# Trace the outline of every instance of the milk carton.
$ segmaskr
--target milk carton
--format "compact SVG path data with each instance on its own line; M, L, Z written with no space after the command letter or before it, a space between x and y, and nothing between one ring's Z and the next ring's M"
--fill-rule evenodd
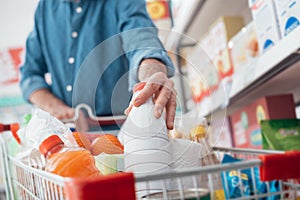
M124 167L125 171L134 173L143 176L150 175L154 173L168 173L171 169L170 165L172 161L171 156L168 134L164 116L157 118L154 115L154 106L153 99L151 96L145 103L138 107L133 106L133 107L121 129L119 136L124 146ZM137 183L136 186L137 195L142 196L148 193L162 192L162 181L158 180L159 181L153 181L148 184L146 183ZM145 82L141 82L134 87L133 99L137 97L145 85Z
M280 31L282 37L286 37L286 36L300 25L299 21L300 19L300 0L274 0L277 12Z
M277 44L280 39L279 25L278 27L276 12L273 0L249 0L249 6L251 10L254 22L256 29L258 35L259 49L261 53L264 53L272 47Z

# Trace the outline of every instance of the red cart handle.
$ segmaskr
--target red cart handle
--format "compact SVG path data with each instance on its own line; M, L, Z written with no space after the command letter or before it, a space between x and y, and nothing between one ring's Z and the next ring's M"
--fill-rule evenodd
M260 168L260 177L262 181L280 180L289 179L299 179L300 177L300 151L288 151L282 154L273 154L261 155L258 157L262 160L262 164Z
M122 199L131 200L136 200L134 183L134 177L133 173L117 173L111 175L101 176L94 178L78 179L80 178L71 178L66 180L64 187L67 197L67 199L78 200L103 199L108 200L124 200Z
M19 144L21 144L21 140L18 135L17 132L20 128L20 125L18 123L8 124L1 124L0 122L0 133L4 132L5 131L11 131L13 136L18 143Z

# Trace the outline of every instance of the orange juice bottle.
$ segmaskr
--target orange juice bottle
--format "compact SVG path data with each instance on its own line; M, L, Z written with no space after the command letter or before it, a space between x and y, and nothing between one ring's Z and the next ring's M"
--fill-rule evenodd
M43 141L39 147L40 152L46 159L46 165L45 170L52 173L65 177L73 177L80 178L89 177L93 177L101 175L100 171L96 167L94 158L89 151L83 148L75 147L66 147L61 139L56 135L52 135Z

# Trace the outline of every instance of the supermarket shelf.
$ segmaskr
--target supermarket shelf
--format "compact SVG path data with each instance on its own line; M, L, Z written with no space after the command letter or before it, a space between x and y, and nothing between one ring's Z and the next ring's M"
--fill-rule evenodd
M237 74L238 79L234 80L233 86L231 92L230 97L233 102L237 99L241 98L245 93L248 93L251 88L255 88L286 68L289 67L299 60L299 55L297 51L300 47L300 29L298 29L293 32L287 37L281 40L278 44L265 54L260 57L257 62L253 63L251 66L244 68L244 70Z
M300 71L300 55L299 51L300 45L300 28L292 32L289 36L283 39L274 47L262 56L251 66L249 66L238 72L232 83L231 90L225 92L225 97L221 93L205 99L197 106L200 107L201 115L206 116L219 113L225 113L230 114L239 108L248 104L256 99L266 95L289 93L294 94L295 103L300 103L300 87L299 83ZM189 0L190 6L186 6L185 12L189 13L178 19L175 18L175 25L173 29L175 33L171 33L167 41L168 47L177 48L187 43L191 43L199 40L202 35L207 31L209 26L220 16L225 15L242 15L245 20L245 24L248 24L252 19L251 13L248 7L248 0L242 0L238 1L234 0L227 0L225 4L223 0L211 0L207 1L203 0ZM218 88L222 91L228 89L228 85ZM181 37L181 33L186 35ZM226 95L230 97L227 99Z
M249 104L255 100L264 96L268 95L283 94L290 93L294 95L294 100L296 104L300 103L300 86L299 82L300 72L300 54L299 50L300 46L300 28L293 32L287 37L279 42L278 44L265 54L254 64L245 68L237 73L234 77L233 83L230 91L229 104L224 106L227 102L218 101L212 101L216 104L209 110L207 109L202 113L205 117L211 115L218 116L223 116L225 112L228 116L229 115L245 105ZM202 106L207 104L205 101Z
M227 110L230 112L240 105L244 105L262 96L283 93L293 93L295 96L295 101L300 102L300 87L299 83L300 69L300 56L299 52L300 44L300 29L298 28L287 37L281 40L278 44L265 54L260 57L257 62L252 65L245 68L234 77L230 95L230 103Z
M237 95L231 101L227 109L228 115L241 107L248 104L254 100L259 98L263 96L270 95L290 93L294 95L294 100L297 106L300 101L300 87L299 83L300 69L300 55L296 56L294 55L287 58L296 63L290 65L283 63L284 65L275 66L278 68L271 69L269 73L264 76L263 77L247 87Z
M186 0L184 6L181 10L178 17L173 20L175 20L175 24L167 39L165 45L167 49L175 50L177 46L182 44L191 43L199 40L201 36L205 34L210 26L219 16L230 15L241 15L245 20L245 24L251 21L251 14L248 8L248 0L226 0L226 4L224 4L224 0ZM183 38L180 37L184 34Z

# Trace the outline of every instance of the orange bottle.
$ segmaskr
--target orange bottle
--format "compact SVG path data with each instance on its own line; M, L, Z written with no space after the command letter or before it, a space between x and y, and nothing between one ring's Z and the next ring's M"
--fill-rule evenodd
M46 160L46 165L45 170L52 173L65 177L73 177L80 178L91 177L95 177L101 175L100 171L96 167L94 158L89 151L83 148L73 147L66 147L61 139L56 135L52 135L43 141L39 147L41 154L45 156Z

